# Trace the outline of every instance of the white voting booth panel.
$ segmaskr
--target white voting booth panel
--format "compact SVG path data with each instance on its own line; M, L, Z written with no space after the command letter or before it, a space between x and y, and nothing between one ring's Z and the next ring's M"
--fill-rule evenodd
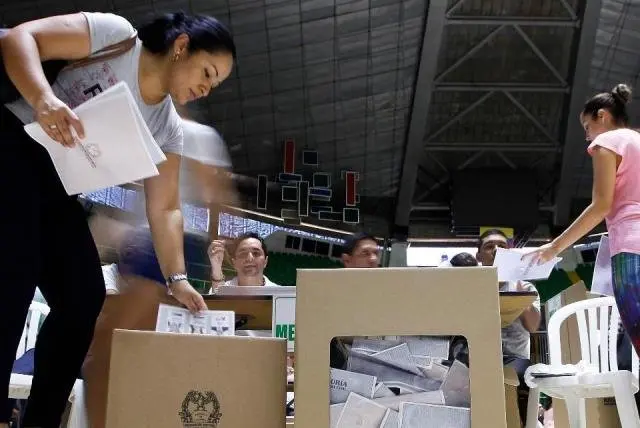
M467 338L470 350L471 425L475 428L506 428L504 392L504 379L501 354L500 315L496 269L475 267L451 269L397 268L377 269L297 270L296 328L296 374L295 378L296 406L295 425L307 428L329 428L329 343L335 337L343 336L446 335L461 335Z

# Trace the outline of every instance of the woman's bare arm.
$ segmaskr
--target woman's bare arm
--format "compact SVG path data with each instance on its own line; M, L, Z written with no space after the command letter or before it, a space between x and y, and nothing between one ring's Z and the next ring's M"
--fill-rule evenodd
M8 75L18 90L32 107L52 91L43 71L41 62L53 59L80 59L89 56L91 47L89 27L86 17L80 13L75 14L55 16L27 22L9 30L1 40L2 54L5 67Z

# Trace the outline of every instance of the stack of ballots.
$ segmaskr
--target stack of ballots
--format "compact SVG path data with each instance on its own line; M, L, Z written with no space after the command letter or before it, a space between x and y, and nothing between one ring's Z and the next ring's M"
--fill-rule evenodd
M383 338L354 338L348 354L345 370L331 367L330 398L330 419L332 428L345 428L357 426L363 428L413 428L431 426L442 428L470 428L470 405L469 372L467 365L458 360L449 361L450 337L404 336L387 336Z

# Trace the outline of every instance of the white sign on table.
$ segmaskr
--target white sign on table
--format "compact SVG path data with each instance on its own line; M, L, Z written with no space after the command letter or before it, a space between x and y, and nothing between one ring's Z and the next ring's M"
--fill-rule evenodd
M295 308L296 298L294 297L274 296L272 305L273 309L272 320L272 329L274 337L285 338L287 339L287 352L294 352L295 344Z

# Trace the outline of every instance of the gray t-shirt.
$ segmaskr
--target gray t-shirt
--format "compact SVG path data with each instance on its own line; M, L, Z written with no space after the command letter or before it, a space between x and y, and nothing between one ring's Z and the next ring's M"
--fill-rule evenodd
M530 359L530 333L523 325L519 317L511 324L503 328L501 333L502 339L502 343L503 355L515 356L526 359ZM500 291L518 291L516 282L509 282L500 286ZM525 291L537 291L534 285L528 282L524 282ZM540 300L539 295L532 305L540 311Z
M159 104L149 105L143 101L138 80L139 61L143 43L138 39L136 46L124 54L111 59L75 69L62 71L52 86L54 93L72 109L108 88L121 81L127 84L145 121L157 143L164 152L182 154L183 134L181 120L174 106L170 96L166 96ZM91 54L103 48L130 38L135 33L135 29L125 18L109 13L83 13L88 20L91 42ZM6 105L24 124L34 122L34 111L23 98Z

